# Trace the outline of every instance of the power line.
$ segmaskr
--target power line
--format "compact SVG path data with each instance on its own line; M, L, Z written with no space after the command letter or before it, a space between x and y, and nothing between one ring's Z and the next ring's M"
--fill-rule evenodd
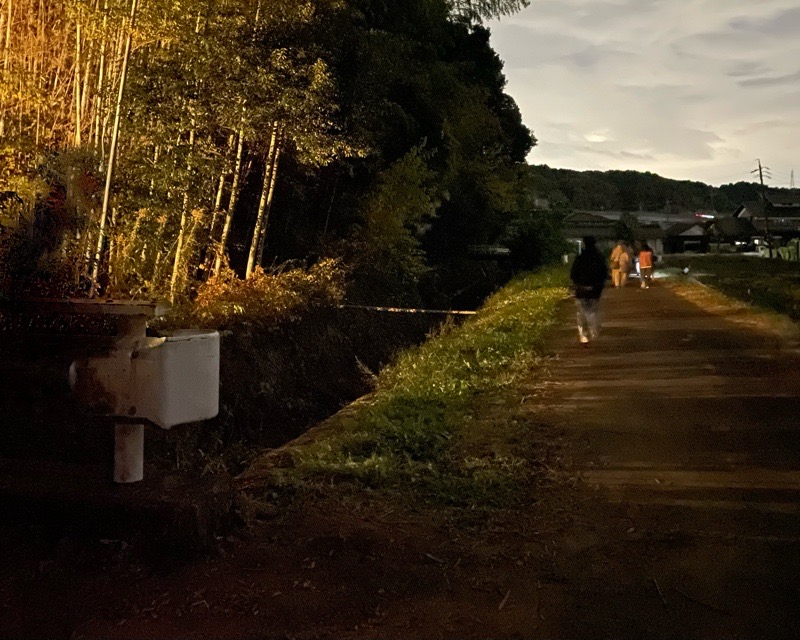
M703 179L702 181L713 186L714 185L733 184L739 182L753 182L751 169L752 165L749 161L738 161L727 163L715 163L714 166L716 176Z
M781 182L789 182L790 178L790 173L785 171L775 170L773 172L775 177Z
M771 175L770 177L784 189L787 185L789 188L794 188L794 170L792 169L788 171L779 169L777 170L772 170Z
M743 171L742 173L737 175L725 174L727 176L723 179L719 178L715 179L707 179L702 181L711 184L717 184L721 185L728 184L734 184L740 182L750 182L753 180L746 180L746 178L751 178L752 171Z

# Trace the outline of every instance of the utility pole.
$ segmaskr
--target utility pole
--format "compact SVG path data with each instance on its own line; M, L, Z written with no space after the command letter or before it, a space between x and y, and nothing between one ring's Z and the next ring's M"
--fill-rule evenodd
M793 189L795 188L795 182L794 173L794 169L791 170L790 179L790 188Z
M759 158L758 161L758 167L750 173L758 173L761 187L761 199L764 218L765 238L767 242L769 258L772 259L773 255L772 246L772 237L770 232L769 221L768 202L766 196L766 187L764 183L764 171L769 171L769 167L763 167Z

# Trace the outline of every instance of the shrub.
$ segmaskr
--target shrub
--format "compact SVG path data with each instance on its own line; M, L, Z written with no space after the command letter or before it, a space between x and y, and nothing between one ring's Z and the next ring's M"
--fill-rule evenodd
M531 212L523 215L512 222L508 227L500 242L511 250L515 268L523 270L533 270L549 264L555 264L567 251L568 247L561 230L561 221L557 214L538 212Z
M168 321L170 326L199 326L216 329L229 329L239 326L247 326L255 328L272 328L281 323L295 321L309 309L330 306L340 303L343 297L345 281L345 271L340 262L334 259L324 259L309 268L298 267L267 273L258 267L250 278L242 280L232 271L226 268L219 276L211 278L199 288L196 299L177 308Z

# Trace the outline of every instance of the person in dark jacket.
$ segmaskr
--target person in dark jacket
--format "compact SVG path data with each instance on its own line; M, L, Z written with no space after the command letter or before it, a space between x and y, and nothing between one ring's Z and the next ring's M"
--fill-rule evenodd
M605 259L596 246L596 242L594 236L585 236L583 240L582 250L573 263L570 274L577 306L577 324L579 341L584 344L597 338L600 328L599 301L609 275L609 271Z

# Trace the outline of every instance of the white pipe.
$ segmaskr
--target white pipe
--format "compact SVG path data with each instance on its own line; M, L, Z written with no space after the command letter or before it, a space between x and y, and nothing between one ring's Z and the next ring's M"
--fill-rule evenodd
M115 483L131 483L141 481L143 477L144 437L144 424L133 424L117 423L115 427L115 442L114 471L113 478Z

